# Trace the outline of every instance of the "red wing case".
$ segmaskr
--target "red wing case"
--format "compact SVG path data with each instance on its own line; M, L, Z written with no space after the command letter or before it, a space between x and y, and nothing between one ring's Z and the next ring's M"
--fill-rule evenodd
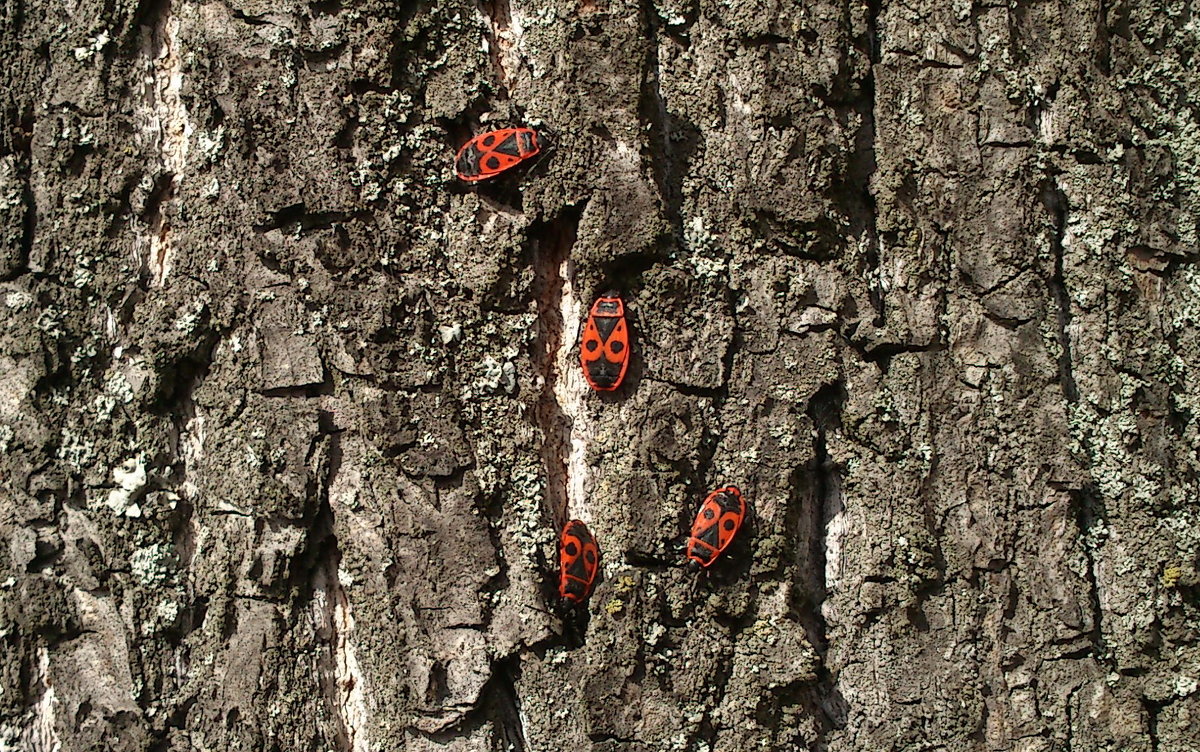
M560 573L559 592L562 598L574 604L582 603L590 596L599 567L600 553L594 538L584 523L577 520L572 520L566 524L561 534L559 547L560 561Z
M744 521L746 510L746 503L739 489L733 486L729 486L714 491L708 495L702 504L693 524L687 545L686 557L703 567L709 567L732 542Z
M621 298L615 294L599 297L591 308L584 330L581 345L581 362L586 380L592 388L598 391L614 391L621 385L628 368L630 355L628 327Z
M477 135L460 148L455 160L456 175L462 180L472 182L488 179L517 165L540 152L541 148L537 132L528 128L507 128Z

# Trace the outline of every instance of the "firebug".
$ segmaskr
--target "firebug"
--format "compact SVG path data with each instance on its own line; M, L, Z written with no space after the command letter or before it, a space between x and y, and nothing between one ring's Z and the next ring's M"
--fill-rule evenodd
M559 546L560 562L560 571L559 592L562 598L573 604L582 603L590 596L599 567L600 552L594 538L584 523L578 520L572 520L567 523L561 533Z
M586 380L592 388L598 391L614 391L619 387L625 376L630 360L629 333L623 302L618 293L610 291L597 299L591 308L583 333L581 345L581 362Z
M538 132L529 128L507 128L477 135L461 147L455 158L455 169L458 177L464 181L473 182L491 178L538 154L543 148Z
M733 485L714 490L705 498L693 523L687 545L686 556L690 561L688 567L694 570L711 566L721 553L730 545L743 523L746 513L746 502L739 489Z

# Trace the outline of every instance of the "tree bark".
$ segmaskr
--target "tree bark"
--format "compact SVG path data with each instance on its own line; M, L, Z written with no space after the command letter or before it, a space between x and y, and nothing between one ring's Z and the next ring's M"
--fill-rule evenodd
M0 750L680 750L1134 750L1162 752L1200 749L1200 547L1198 490L1200 129L1199 27L1191 0L1032 1L506 0L423 2L252 0L10 0L0 5L0 495ZM592 298L612 287L623 292L635 335L627 383L612 396L589 391L578 366L578 331ZM553 148L519 175L468 187L453 177L452 154L473 133L514 124L540 128ZM683 569L683 538L705 492L730 482L745 491L753 516L731 551L701 576ZM602 548L602 576L587 608L563 614L556 593L556 531L572 517L586 521Z

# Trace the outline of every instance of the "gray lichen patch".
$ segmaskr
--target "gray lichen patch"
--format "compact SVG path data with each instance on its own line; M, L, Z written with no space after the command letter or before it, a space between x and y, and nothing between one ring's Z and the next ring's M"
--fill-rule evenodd
M168 579L179 563L176 559L174 550L171 546L164 544L153 544L134 551L129 558L131 576L140 584L148 587L160 585Z

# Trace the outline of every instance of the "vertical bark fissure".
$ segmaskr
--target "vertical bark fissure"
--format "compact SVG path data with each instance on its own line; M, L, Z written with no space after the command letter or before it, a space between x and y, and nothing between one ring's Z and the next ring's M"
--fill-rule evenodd
M497 715L506 748L512 752L524 752L526 748L525 720L521 708L519 695L517 691L517 674L520 659L519 654L495 664L493 676L496 683L495 690L492 694L497 704Z
M25 171L23 178L22 199L25 210L22 225L20 257L13 277L29 270L29 265L32 255L37 223L37 212L36 199L32 189L29 170L31 169L32 160L31 155L27 153L24 162ZM32 132L32 121L29 126L29 132Z
M157 162L157 174L152 179L155 189L147 205L144 221L144 236L139 239L139 256L153 286L162 286L166 281L171 269L175 247L171 217L173 213L171 205L176 199L187 160L189 138L192 128L182 97L183 57L180 47L180 18L173 11L172 0L165 0L153 11L150 27L144 27L140 52L141 66L144 70L143 99L138 113L144 138Z
M1103 609L1100 597L1100 587L1097 575L1096 548L1101 544L1097 539L1098 531L1105 529L1106 515L1102 503L1093 488L1086 487L1073 494L1076 507L1076 522L1081 535L1081 544L1086 563L1086 575L1088 586L1088 604L1092 614L1090 636L1092 647L1096 660L1107 663L1115 671L1116 666L1108 652L1105 641L1103 627Z
M62 748L57 729L57 716L55 707L58 703L55 690L49 674L49 648L44 645L38 645L36 655L36 662L33 683L40 688L40 693L34 705L34 713L31 726L27 730L26 742L31 750L43 750L47 752L57 752Z
M1056 307L1056 335L1059 347L1058 362L1060 382L1065 398L1072 403L1079 402L1079 393L1074 376L1070 332L1072 318L1070 298L1065 279L1064 265L1066 224L1069 208L1067 198L1055 181L1050 181L1042 188L1041 197L1043 205L1051 215L1052 222L1051 251L1053 258L1053 269L1050 286Z
M646 58L643 64L643 79L639 105L639 118L648 129L645 155L649 161L654 179L658 186L668 219L677 238L683 239L683 223L682 194L676 167L677 154L674 145L671 124L662 90L661 72L660 27L653 3L643 3L644 29L647 46Z
M818 627L816 649L823 654L826 647L825 622L820 610L826 588L825 576L828 542L825 535L826 525L832 515L841 505L840 480L829 457L826 434L840 417L840 401L838 393L843 388L839 384L823 388L810 400L808 413L815 429L813 462L811 468L815 499L808 513L810 565L806 574L806 588L813 598L815 607L812 611Z
M880 243L876 219L876 201L871 189L871 179L877 170L875 113L876 97L875 67L881 57L878 22L883 0L869 0L867 4L866 37L868 67L862 83L862 93L855 105L860 122L855 138L855 155L852 159L848 172L860 205L856 208L860 219L851 218L852 226L856 225L865 256L869 298L875 309L874 325L883 327L886 322L886 306L880 281Z
M187 388L177 404L174 420L175 439L174 446L174 465L177 475L173 485L179 498L172 534L173 542L179 562L186 562L184 582L187 600L190 606L183 628L185 634L200 628L210 598L196 589L195 564L200 551L197 542L200 531L198 503L200 496L195 478L204 454L205 420L193 398L209 369L205 366L190 380ZM180 689L185 682L181 675L179 682Z
M1147 733L1150 743L1150 752L1158 752L1159 748L1158 721L1158 715L1165 704L1161 702L1155 702L1147 699L1143 699L1142 703L1147 715Z
M1073 369L1073 351L1070 331L1072 322L1071 301L1065 275L1065 240L1069 208L1068 199L1055 180L1049 180L1042 188L1041 201L1051 216L1052 232L1050 240L1053 268L1049 284L1055 305L1055 329L1059 351L1057 359L1060 385L1065 399L1072 405L1079 402L1080 396ZM1105 645L1103 626L1103 610L1100 598L1100 586L1097 574L1097 551L1102 541L1096 539L1105 522L1104 509L1095 489L1089 486L1073 494L1076 507L1077 526L1080 532L1082 550L1086 560L1086 576L1088 587L1088 604L1092 615L1090 636L1096 660L1113 664ZM1080 442L1089 458L1091 454L1087 439L1080 436Z
M317 558L313 571L312 594L316 620L328 643L330 660L323 668L326 674L321 681L338 723L337 742L343 752L367 752L370 748L367 732L368 720L364 675L359 664L353 639L355 624L348 595L342 582L340 569L341 553L334 525L335 520L329 493L341 464L340 438L336 433L330 435L326 447L328 464L321 490L321 508L312 524L310 543Z
M363 677L352 638L355 626L349 600L339 577L340 552L335 541L329 558L331 594L328 606L334 635L332 645L335 655L335 681L337 708L346 738L346 749L352 752L367 752L370 748L366 734L367 716Z
M573 513L578 516L584 505L583 491L586 484L586 435L581 424L586 419L579 374L569 367L583 306L573 287L574 272L570 252L575 240L582 208L571 207L534 234L535 291L537 310L536 337L533 359L535 370L543 383L535 407L535 423L543 435L541 452L546 474L546 503L557 527L561 528Z
M0 54L5 57L6 69L14 72L0 88L0 122L5 126L0 129L0 159L12 155L9 164L15 174L8 177L18 189L15 196L0 196L0 204L5 203L5 199L15 198L19 201L16 212L8 215L19 222L15 258L5 259L6 254L0 251L0 281L7 281L27 272L32 251L36 214L35 198L32 187L34 161L32 143L36 109L30 92L37 83L33 80L36 75L32 69L22 70L21 49L30 49L26 40L26 10L24 2L9 2L0 7ZM8 181L0 174L0 186ZM0 173L5 170L0 162Z
M498 85L496 93L499 100L507 100L509 76L505 63L506 56L510 54L514 43L512 32L513 25L510 0L482 0L480 6L490 26L490 32L487 37L489 55L497 77Z
M18 173L17 177L20 183L19 199L21 207L19 244L16 258L7 273L0 272L0 282L13 279L29 271L29 264L32 253L37 219L36 199L32 189L31 175L33 162L32 149L32 136L34 124L31 112L19 118L15 103L10 109L13 125L11 132L0 135L0 156L6 151L14 155L14 168Z
M1057 361L1061 389L1070 409L1081 400L1073 369L1073 353L1070 329L1072 324L1071 301L1065 275L1065 240L1069 209L1068 199L1054 179L1050 179L1042 186L1040 199L1051 216L1052 232L1050 239L1053 269L1049 284L1055 305L1055 330L1059 351ZM1115 665L1105 646L1103 626L1103 610L1100 598L1100 586L1097 570L1098 550L1102 543L1098 536L1102 534L1106 520L1105 510L1095 488L1087 486L1072 494L1082 550L1086 561L1086 574L1091 622L1090 638L1096 660ZM1089 438L1077 435L1089 466L1092 454Z
M1111 40L1107 20L1107 4L1105 0L1098 0L1096 12L1095 51L1097 68L1106 76L1111 74L1111 59L1112 55Z
M823 610L829 588L828 571L831 543L828 524L843 509L841 476L829 452L829 434L840 428L842 411L847 395L842 381L824 386L809 401L808 414L814 429L814 454L811 470L813 477L813 501L807 514L808 544L807 581L805 585L811 600L811 608L802 609L811 641L818 656L816 695L816 717L820 722L820 749L825 747L824 735L845 725L845 703L837 689L835 680L826 663L828 651L828 627ZM833 542L833 555L837 557L839 542Z

